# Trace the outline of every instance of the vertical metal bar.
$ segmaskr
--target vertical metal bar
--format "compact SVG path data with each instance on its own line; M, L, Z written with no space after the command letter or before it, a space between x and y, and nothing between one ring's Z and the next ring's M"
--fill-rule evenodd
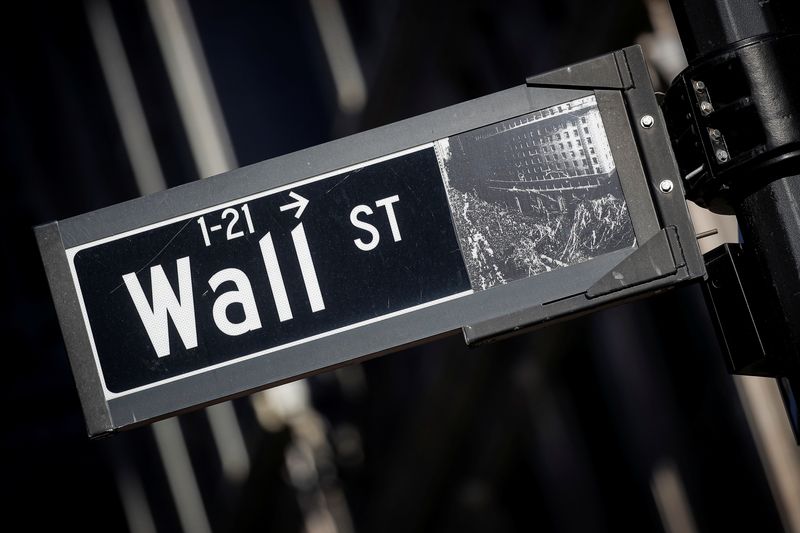
M86 5L89 27L98 55L102 72L108 87L113 107L119 123L123 140L139 191L144 195L153 193L164 189L166 185L131 70L111 8L106 0L91 0Z
M185 532L200 533L211 533L211 528L196 478L193 471L185 440L177 418L170 418L153 424L153 431L158 449L163 461L168 481L182 528Z
M206 411L213 437L220 457L224 474L229 481L241 482L246 479L250 471L250 463L249 456L233 404L229 402L224 402L208 407Z
M734 376L734 382L740 397L760 456L765 470L766 476L776 502L783 525L787 531L800 533L800 466L800 450L796 445L790 429L786 422L781 398L775 381L771 379L751 376Z
M695 533L697 528L682 479L679 471L674 463L670 461L660 461L654 468L650 484L654 499L666 533Z
M185 0L147 0L147 5L161 51L165 61L169 78L177 99L179 109L189 140L191 150L201 176L205 177L223 172L236 167L237 163L227 129L190 9Z
M337 95L337 99L340 110L344 113L355 114L362 111L367 101L367 91L366 84L340 4L338 0L310 0L310 4L326 57L331 71Z
M156 533L157 530L141 479L136 471L117 460L114 469L115 478L119 491L128 527L131 533Z

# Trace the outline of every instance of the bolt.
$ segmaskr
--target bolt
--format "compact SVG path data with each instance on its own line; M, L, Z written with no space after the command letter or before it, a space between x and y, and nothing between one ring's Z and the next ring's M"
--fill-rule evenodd
M728 161L729 157L729 155L727 151L723 149L718 149L715 154L717 159L720 163L724 163Z
M700 109L703 115L707 115L711 114L714 110L714 109L711 103L707 101L704 101L700 103Z
M640 120L640 123L643 128L647 129L651 128L654 124L655 120L653 116L652 116L648 114L643 116L642 116Z
M673 182L672 181L667 179L660 182L659 186L660 190L664 193L669 193L673 190L674 186Z
M709 131L710 138L714 141L719 141L721 138L721 133L718 129L712 128Z
M706 87L705 83L702 81L695 81L694 83L694 87L697 92L701 92L701 93L705 91Z

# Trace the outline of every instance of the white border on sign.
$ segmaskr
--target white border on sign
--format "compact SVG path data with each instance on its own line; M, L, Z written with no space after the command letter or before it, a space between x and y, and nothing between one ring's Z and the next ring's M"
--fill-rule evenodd
M74 263L75 256L80 251L170 224L241 204L256 199L268 196L353 171L388 160L433 147L437 143L431 142L364 162L247 196L135 229L70 248L66 250L67 259L74 284L76 288L80 307L89 338L93 356L103 389L104 395L106 401L142 391L250 359L354 329L473 294L473 289L352 324L226 361L120 392L112 392L107 388L82 293Z

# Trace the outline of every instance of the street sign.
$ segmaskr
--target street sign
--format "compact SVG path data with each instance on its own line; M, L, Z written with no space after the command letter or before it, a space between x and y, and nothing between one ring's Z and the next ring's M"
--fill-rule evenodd
M320 338L367 321L472 292L451 221L445 190L433 145L427 145L189 214L67 250L88 327L108 398L245 358L264 355L310 338Z
M91 436L135 425L182 410L262 388L460 329L469 343L489 340L554 318L565 317L647 291L654 291L703 275L664 128L657 119L645 127L628 119L637 108L653 117L660 117L639 50L633 48L532 79L518 88L99 211L36 229ZM652 194L648 183L672 178L676 192Z

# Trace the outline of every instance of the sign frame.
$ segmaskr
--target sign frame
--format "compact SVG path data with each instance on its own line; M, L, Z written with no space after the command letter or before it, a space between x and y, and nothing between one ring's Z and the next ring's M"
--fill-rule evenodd
M91 438L148 423L168 416L367 359L461 330L468 345L501 338L558 319L567 318L648 293L654 293L706 275L686 206L681 183L664 124L639 46L630 48L528 79L526 84L406 120L103 209L35 228L35 230ZM616 165L638 246L599 256L594 259L460 297L445 298L435 305L420 306L367 321L358 327L308 339L273 352L159 384L137 392L110 398L104 391L66 250L217 206L451 137L465 132L591 95L595 96ZM674 188L664 193L658 184L669 179ZM654 118L652 123L640 119L647 115Z

